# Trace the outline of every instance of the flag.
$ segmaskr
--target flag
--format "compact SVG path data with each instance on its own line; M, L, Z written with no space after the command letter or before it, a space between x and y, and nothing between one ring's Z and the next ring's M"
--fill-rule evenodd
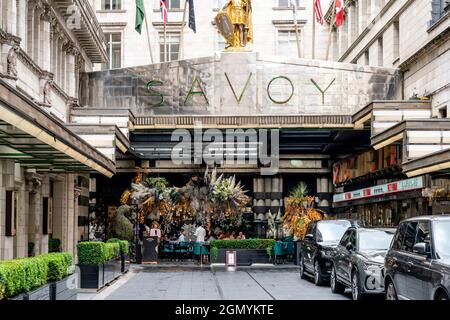
M145 18L143 0L137 0L135 1L136 5L136 11L135 26L135 30L140 34L141 34L142 26L142 24Z
M161 14L164 24L165 26L167 22L167 16L168 14L166 0L160 0L160 6Z
M194 4L194 0L187 0L189 3L189 28L191 28L196 34L196 26L195 15Z
M336 0L336 19L335 24L336 22L336 27L338 27L342 26L343 22L344 22L345 14L344 8L342 2L342 0Z
M314 11L317 22L322 25L324 24L324 19L321 5L320 0L314 0Z

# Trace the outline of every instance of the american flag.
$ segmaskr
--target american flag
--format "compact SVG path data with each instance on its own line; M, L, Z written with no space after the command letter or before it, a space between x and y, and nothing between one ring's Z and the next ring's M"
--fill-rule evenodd
M324 24L324 19L321 5L320 0L314 0L314 10L315 16L317 20L318 23L322 25Z
M160 4L161 16L163 20L164 24L165 26L167 22L167 18L168 12L167 7L166 0L160 0Z

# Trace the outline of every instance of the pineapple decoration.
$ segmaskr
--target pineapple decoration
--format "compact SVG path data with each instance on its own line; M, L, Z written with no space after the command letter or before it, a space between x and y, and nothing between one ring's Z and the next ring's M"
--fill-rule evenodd
M308 191L306 184L304 182L300 182L296 188L291 193L286 202L286 213L282 220L284 229L299 239L303 238L306 233L309 223L323 219L323 212L313 207L315 197L307 195Z

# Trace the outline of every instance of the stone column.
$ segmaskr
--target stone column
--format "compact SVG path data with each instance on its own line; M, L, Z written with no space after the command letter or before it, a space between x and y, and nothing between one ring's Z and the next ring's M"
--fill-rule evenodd
M61 249L64 251L73 252L74 236L73 220L74 218L74 175L70 174L66 175L60 176L58 180L54 181L53 217L53 237L61 240Z
M20 258L28 256L28 201L28 193L26 189L25 179L24 174L24 169L20 167L20 163L14 163L14 175L16 196L17 216L17 232L14 238L14 258Z
M256 177L256 182L254 185L256 205L254 209L254 211L257 215L257 219L262 220L266 219L265 218L265 202L264 197L265 199L264 192L264 179L259 177L257 179Z
M34 243L34 248L35 256L46 252L42 252L43 242L42 236L43 231L43 227L42 198L41 190L42 188L43 176L32 171L28 171L25 175L26 180L27 184L27 190L29 194L28 217L28 241Z
M319 199L318 208L328 213L330 212L331 203L332 189L330 188L330 184L331 182L329 178L325 177L318 177L316 181L317 181L317 195Z
M271 207L272 201L271 203L270 195L272 188L272 178L264 178L264 187L265 199L264 201L266 209L266 215L265 220L267 220L267 215ZM273 212L272 213L273 215Z
M67 55L66 58L66 84L65 89L67 94L71 97L77 98L76 97L75 81L76 63L76 55L77 57L79 51L74 47L71 45L69 45L66 50Z
M46 8L41 15L40 32L40 65L43 70L50 71L51 67L51 17L50 8Z

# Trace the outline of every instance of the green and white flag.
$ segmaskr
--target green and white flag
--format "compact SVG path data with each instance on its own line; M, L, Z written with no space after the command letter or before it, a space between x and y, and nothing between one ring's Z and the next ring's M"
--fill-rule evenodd
M136 0L136 13L135 26L135 30L140 34L141 34L142 26L142 24L145 18L143 0Z

